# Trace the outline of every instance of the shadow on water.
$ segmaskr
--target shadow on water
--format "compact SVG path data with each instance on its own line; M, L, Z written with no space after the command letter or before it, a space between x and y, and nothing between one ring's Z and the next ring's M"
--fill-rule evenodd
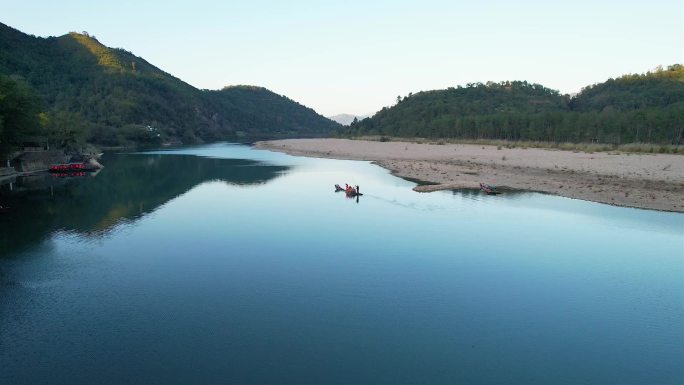
M232 185L246 186L266 183L287 171L289 167L270 165L251 160L207 158L187 155L170 156L139 154L113 154L104 156L102 162L107 166L95 176L57 177L47 173L18 178L0 186L0 205L10 208L0 214L0 255L8 255L25 247L36 244L45 237L56 231L70 231L91 237L103 235L120 221L135 220L154 210L170 200L207 181L221 181Z

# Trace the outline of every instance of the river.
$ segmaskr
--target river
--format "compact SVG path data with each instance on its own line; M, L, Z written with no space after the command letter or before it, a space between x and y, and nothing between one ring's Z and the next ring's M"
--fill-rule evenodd
M415 184L367 162L303 158L224 143L170 150L104 155L105 168L95 176L61 178L43 174L0 186L0 204L11 207L0 214L0 383L116 384L121 383L366 384L676 384L684 378L684 214L617 207L535 193L509 193L491 197L476 191L418 193L410 190ZM363 196L353 200L334 192L334 183L359 185Z

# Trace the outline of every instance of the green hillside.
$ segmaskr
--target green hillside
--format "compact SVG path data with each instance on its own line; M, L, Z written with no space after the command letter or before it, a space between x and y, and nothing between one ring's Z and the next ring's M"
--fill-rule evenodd
M682 144L684 129L684 71L680 64L641 75L629 75L584 88L580 94L571 97L539 85L520 81L469 85L462 87L416 93L400 99L392 108L385 108L372 117L343 128L339 131L341 135L381 135L406 137L524 140L556 142L594 142L619 144L635 142L646 142L666 144Z
M331 126L339 127L340 125L326 118L322 119L313 109L306 107L286 97L274 93L262 87L241 85L227 87L217 91L204 91L214 109L229 112L217 117L219 125L231 127L235 127L238 133L245 132L266 137L317 136L332 133Z
M28 35L0 23L0 73L14 81L28 84L39 100L45 129L54 137L64 124L82 128L78 134L80 139L107 145L181 139L184 143L225 139L231 140L243 137L320 136L339 126L310 109L265 89L256 87L240 87L216 91L200 90L174 77L127 51L104 46L96 38L85 33L71 33L58 37L41 38ZM156 129L149 132L148 125Z
M684 66L677 64L665 68L660 68L645 74L631 74L586 87L570 102L573 110L582 112L591 111L603 111L607 108L619 111L629 111L650 108L660 108L678 104L684 102Z

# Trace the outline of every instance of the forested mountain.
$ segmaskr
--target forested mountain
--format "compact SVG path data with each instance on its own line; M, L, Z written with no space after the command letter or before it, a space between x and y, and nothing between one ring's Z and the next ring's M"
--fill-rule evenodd
M627 75L585 88L574 98L539 85L525 82L478 83L446 90L426 91L400 98L392 108L384 108L372 117L340 130L341 135L380 135L408 137L525 140L559 142L590 142L613 143L645 142L675 144L682 144L684 131L684 67L678 64L641 75Z
M205 94L214 110L228 112L214 118L222 126L234 127L238 133L244 133L254 136L257 132L260 136L269 137L296 136L319 136L332 133L332 127L339 127L338 124L317 114L313 109L300 105L288 98L274 93L265 88L253 86L240 85L226 87L221 90L215 91L205 90Z
M571 109L578 112L593 111L602 111L607 108L619 111L628 111L649 108L660 108L684 102L684 66L677 64L664 69L660 66L654 71L643 74L634 74L626 75L597 84L586 87L571 101Z
M328 134L338 124L318 115L315 111L265 89L256 87L232 87L219 91L200 90L166 73L128 51L106 47L87 33L71 33L58 37L41 38L28 35L0 23L0 72L5 82L12 82L31 88L42 112L42 126L54 136L60 131L60 124L76 128L72 138L60 138L64 141L83 139L96 143L114 145L130 142L150 142L179 139L186 143L204 140L235 139L242 137L319 136Z

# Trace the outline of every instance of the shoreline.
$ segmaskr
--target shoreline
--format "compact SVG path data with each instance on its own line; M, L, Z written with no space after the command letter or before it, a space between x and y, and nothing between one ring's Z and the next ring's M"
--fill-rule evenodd
M29 171L15 172L11 174L7 174L2 176L0 176L0 184L4 183L8 180L16 179L17 177L30 176L34 174L46 172L48 171L47 167L46 169L38 169Z
M594 153L534 148L503 148L499 146L471 144L424 144L405 142L384 142L342 139L287 139L254 143L255 148L271 150L298 156L371 161L399 177L428 182L433 184L415 186L414 190L420 192L460 189L478 189L481 182L498 186L504 189L541 192L571 198L627 207L677 212L684 212L684 156L671 154Z

